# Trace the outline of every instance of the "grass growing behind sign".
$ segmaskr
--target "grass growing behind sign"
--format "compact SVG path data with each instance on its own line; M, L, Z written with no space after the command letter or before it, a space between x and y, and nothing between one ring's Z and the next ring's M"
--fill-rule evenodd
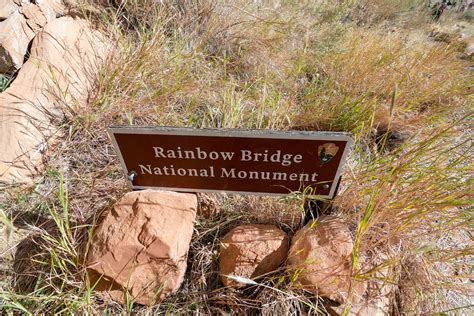
M1 196L0 203L8 222L18 223L24 214L37 214L46 224L28 220L35 237L20 246L16 256L30 261L17 260L12 287L4 287L0 293L2 310L36 313L187 313L260 312L264 314L325 313L330 302L296 289L293 274L282 269L243 290L224 289L219 282L217 264L219 239L239 223L274 223L292 235L302 224L304 196L294 195L282 200L258 197L220 196L204 199L200 207L212 210L211 216L200 215L196 224L184 283L179 292L157 306L146 308L138 306L131 300L123 306L106 301L91 289L79 250L87 239L95 215L109 206L127 190L118 162L104 130L111 124L138 125L151 124L204 127L230 127L350 131L355 135L355 144L334 209L351 224L355 242L352 258L354 279L365 279L375 286L391 289L394 312L432 313L467 307L465 283L469 276L473 250L471 237L467 233L472 222L468 197L471 182L469 159L473 152L467 136L473 76L464 68L470 64L459 58L459 45L430 40L429 14L419 1L353 1L318 4L283 3L185 2L165 5L149 1L127 1L105 10L91 4L80 9L108 32L116 43L116 49L102 72L87 109L68 108L64 140L48 159L46 170L32 190L12 189Z
M372 278L382 271L382 282L388 287L393 281L398 284L398 302L407 312L430 313L447 310L452 307L445 298L449 291L459 291L469 298L469 284L465 282L469 277L473 247L467 228L473 225L473 219L470 213L472 200L469 196L469 189L472 185L471 168L468 159L472 154L472 146L469 138L454 130L454 126L462 125L463 119L433 131L433 135L414 142L409 142L389 155L376 159L369 164L362 164L357 167L347 188L335 201L335 206L350 220L356 220L355 243L353 254L353 263L357 278ZM469 300L459 301L457 308L468 308L470 304ZM395 268L400 270L389 272L387 267ZM457 282L453 280L464 280L464 284Z
M210 127L236 127L286 129L295 127L320 130L325 129L350 131L360 135L368 134L373 126L386 129L389 116L393 116L394 126L401 130L415 127L421 118L430 119L440 112L447 113L462 104L470 78L464 63L457 58L457 46L431 42L425 32L399 33L387 27L378 30L362 28L353 23L342 23L339 18L352 13L344 6L283 5L277 9L249 4L244 6L228 3L219 5L209 2L179 6L144 6L131 1L109 16L117 43L117 56L109 63L99 83L99 88L89 111L72 114L74 119L81 118L86 126L97 121L124 124L153 124Z

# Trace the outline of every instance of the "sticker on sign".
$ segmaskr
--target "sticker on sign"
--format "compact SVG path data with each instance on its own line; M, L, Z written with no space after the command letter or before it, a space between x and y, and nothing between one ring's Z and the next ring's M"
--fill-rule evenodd
M176 191L193 192L221 192L245 194L285 195L294 192L301 192L310 188L315 196L326 198L333 198L338 181L351 144L351 136L345 133L296 131L246 130L238 129L205 129L158 127L110 127L109 132L115 148L132 189L143 189L156 188Z

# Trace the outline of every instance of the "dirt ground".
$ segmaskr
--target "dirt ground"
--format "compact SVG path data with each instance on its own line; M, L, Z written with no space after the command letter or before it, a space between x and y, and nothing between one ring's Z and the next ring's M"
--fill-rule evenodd
M12 265L14 254L15 249L19 242L27 236L29 232L29 230L25 228L16 228L10 229L2 223L0 223L0 290L5 289L8 285L9 279L12 274Z

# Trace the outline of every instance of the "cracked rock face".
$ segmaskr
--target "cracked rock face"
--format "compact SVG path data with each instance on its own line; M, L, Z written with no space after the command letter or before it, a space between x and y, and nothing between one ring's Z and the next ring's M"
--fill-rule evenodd
M88 271L93 284L98 280L98 284L95 289L103 292L112 299L120 303L125 303L125 292L135 302L146 305L154 304L176 291L182 282L186 269L186 261L193 230L193 223L196 215L197 203L197 195L164 191L137 191L128 193L124 196L103 216L102 220L95 230L87 259Z
M91 29L87 21L70 17L61 17L46 24L33 40L29 59L21 68L12 84L0 96L0 184L31 184L34 176L41 166L43 156L49 145L55 142L59 136L57 122L61 122L64 109L73 109L78 111L87 104L87 99L94 86L97 77L98 69L107 56L107 42L99 32ZM22 15L16 13L9 18L15 17L25 22ZM31 36L30 32L23 36Z
M283 262L286 258L289 246L289 240L287 234L273 225L265 225L250 224L238 226L225 235L220 244L219 267L222 282L226 286L233 286L240 287L245 285L225 276L230 275L249 279L253 279L276 270Z
M65 7L60 0L37 0L33 2L25 1L0 0L0 73L7 74L11 74L21 68L30 43L34 37L47 23L52 21L65 13Z
M10 74L14 72L20 68L22 64L30 42L35 34L28 25L24 16L19 11L15 11L4 21L0 22L0 73Z
M298 275L297 284L319 296L325 297L343 304L347 300L348 296L351 278L351 253L353 248L353 244L350 232L346 224L336 218L327 217L319 220L314 220L310 222L296 233L292 240L288 258L288 263L295 276ZM362 297L366 288L366 283L353 282L353 302L359 301Z

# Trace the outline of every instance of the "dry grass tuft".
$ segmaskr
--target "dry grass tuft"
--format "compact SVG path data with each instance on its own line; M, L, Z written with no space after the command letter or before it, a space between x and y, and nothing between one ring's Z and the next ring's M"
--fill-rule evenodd
M377 1L363 0L357 3L354 7L352 14L358 25L372 26L376 25L378 26L382 23L390 22L404 25L402 26L411 28L426 24L431 18L429 10L426 7L426 1L418 0L381 0Z
M472 82L463 62L457 58L456 47L427 41L420 39L421 35L411 38L400 33L372 30L354 29L347 32L345 40L338 51L318 56L312 79L301 92L302 113L297 120L297 124L319 130L327 129L349 131L360 137L369 134L373 128L380 131L391 131L413 132L423 125L449 113L454 109L464 104L465 96L469 94L469 86Z
M454 126L462 125L462 121L456 121L450 126L437 129L431 136L412 140L393 153L375 160L369 164L360 164L346 180L349 186L334 201L336 207L351 221L356 223L353 262L356 276L377 281L377 272L387 267L397 268L385 273L384 282L395 283L401 287L399 312L416 313L431 313L452 308L465 308L465 302L458 300L441 299L440 295L446 295L449 291L466 295L463 285L454 280L470 278L463 271L473 264L474 257L472 240L466 239L474 220L469 214L472 203L471 192L472 183L471 166L468 161L468 157L472 156L472 145L469 138L461 132L454 130ZM459 241L456 245L446 240L450 234ZM453 234L464 236L460 239ZM381 262L375 262L381 258L385 259ZM432 299L436 295L438 299Z

